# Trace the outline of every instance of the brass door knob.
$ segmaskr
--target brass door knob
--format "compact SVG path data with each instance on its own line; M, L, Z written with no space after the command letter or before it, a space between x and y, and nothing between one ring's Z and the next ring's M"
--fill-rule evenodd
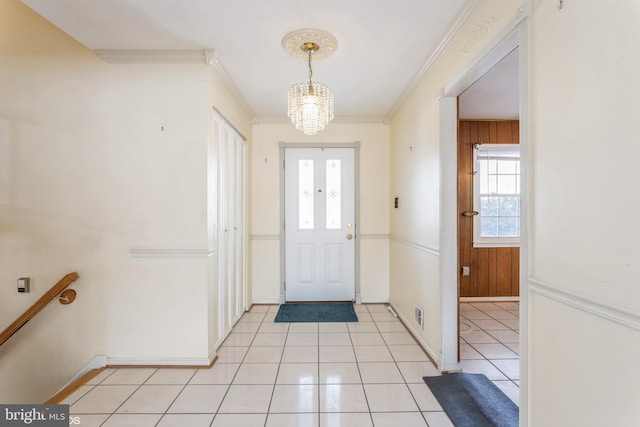
M352 234L347 234L347 236L346 236L348 240L350 240L354 237L353 236Z

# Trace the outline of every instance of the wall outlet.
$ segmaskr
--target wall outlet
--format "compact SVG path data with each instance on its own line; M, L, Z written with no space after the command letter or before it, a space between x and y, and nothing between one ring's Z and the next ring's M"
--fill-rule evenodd
M417 324L420 326L421 330L424 330L424 310L420 306L416 305L414 311L414 318Z

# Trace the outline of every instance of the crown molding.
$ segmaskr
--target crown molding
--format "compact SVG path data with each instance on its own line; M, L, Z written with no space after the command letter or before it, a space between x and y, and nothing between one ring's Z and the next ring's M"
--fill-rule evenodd
M197 50L130 50L108 49L98 49L93 51L104 61L113 64L207 64L205 51L201 49Z
M413 78L396 101L386 116L386 120L390 122L400 109L400 108L428 72L444 54L454 41L462 32L471 19L475 16L486 0L471 0L468 4L457 17L451 26L449 30L440 41L436 48L418 72Z
M248 116L252 118L253 123L255 120L255 114L237 87L233 80L226 71L218 59L217 55L213 49L207 49L203 50L206 60L206 62L219 78L235 99L236 99L240 106Z

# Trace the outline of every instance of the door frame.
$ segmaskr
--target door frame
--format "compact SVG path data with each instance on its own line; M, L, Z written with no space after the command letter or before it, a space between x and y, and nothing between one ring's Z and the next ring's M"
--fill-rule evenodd
M354 200L355 220L354 230L355 234L355 302L361 304L360 279L360 232L359 228L360 222L360 141L355 142L337 143L329 143L315 142L305 143L279 142L280 198L280 300L280 304L285 303L286 256L285 233L284 225L285 219L285 174L284 168L285 150L289 148L352 148L354 152L354 192L355 196Z
M529 272L530 186L531 162L531 52L530 37L531 17L530 2L525 2L511 22L480 51L461 72L442 89L440 98L441 204L441 229L440 233L442 310L442 356L440 370L445 371L460 370L458 359L458 300L457 194L458 96L515 48L519 46L520 111L521 185L520 296L520 426L528 426L530 402L529 383L529 304L527 279Z

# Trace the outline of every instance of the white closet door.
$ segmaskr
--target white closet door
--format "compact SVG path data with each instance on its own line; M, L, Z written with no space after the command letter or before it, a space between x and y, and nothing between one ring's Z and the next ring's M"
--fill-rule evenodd
M246 253L245 244L246 236L245 232L246 214L246 141L220 116L214 113L214 134L216 139L217 157L217 212L218 216L217 243L217 258L218 310L219 332L221 337L225 336L243 312L246 305Z

